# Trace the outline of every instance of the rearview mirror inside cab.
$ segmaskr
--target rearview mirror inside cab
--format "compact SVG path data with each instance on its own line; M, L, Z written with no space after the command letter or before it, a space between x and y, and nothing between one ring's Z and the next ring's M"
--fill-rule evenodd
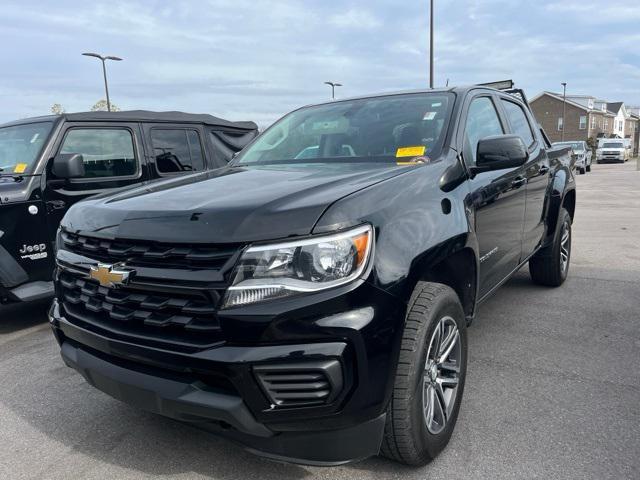
M501 135L497 136L492 136L481 139L478 143L476 161L476 166L471 169L474 174L490 171L517 167L522 165L528 160L529 156L528 150L521 137L517 135Z
M84 177L85 173L83 154L57 154L53 162L52 172L57 178L66 179L79 178Z

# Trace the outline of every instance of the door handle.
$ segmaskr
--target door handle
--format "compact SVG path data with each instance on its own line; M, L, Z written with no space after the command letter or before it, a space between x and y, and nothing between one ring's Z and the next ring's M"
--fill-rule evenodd
M546 175L550 170L549 166L543 165L540 169L539 173L541 174L539 175Z
M521 187L527 183L527 179L523 177L517 177L511 184L512 188L516 189Z
M51 201L46 202L47 211L50 213L56 210L60 210L65 208L67 203L62 200L53 200Z

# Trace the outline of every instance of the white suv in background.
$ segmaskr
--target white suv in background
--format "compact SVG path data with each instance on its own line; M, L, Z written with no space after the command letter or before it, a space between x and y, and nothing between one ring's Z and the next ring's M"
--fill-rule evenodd
M629 151L622 140L617 140L613 139L609 141L602 142L596 152L596 159L597 163L619 162L622 163L626 162L629 158Z

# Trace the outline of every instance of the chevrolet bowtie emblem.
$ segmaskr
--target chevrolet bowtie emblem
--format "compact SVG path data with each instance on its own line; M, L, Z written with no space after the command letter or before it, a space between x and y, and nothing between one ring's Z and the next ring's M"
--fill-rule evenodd
M111 288L117 288L127 284L129 280L130 276L134 272L121 269L121 266L104 264L99 263L97 266L91 266L90 268L89 277L99 282L101 286Z

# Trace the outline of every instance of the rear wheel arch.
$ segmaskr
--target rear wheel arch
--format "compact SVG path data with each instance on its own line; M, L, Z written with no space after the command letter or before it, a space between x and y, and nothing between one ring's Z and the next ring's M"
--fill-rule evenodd
M575 212L576 200L576 191L573 189L565 193L561 207L565 208L569 213L573 222Z

